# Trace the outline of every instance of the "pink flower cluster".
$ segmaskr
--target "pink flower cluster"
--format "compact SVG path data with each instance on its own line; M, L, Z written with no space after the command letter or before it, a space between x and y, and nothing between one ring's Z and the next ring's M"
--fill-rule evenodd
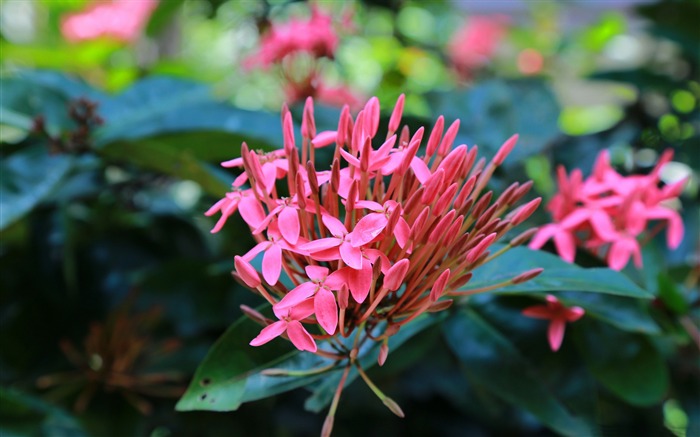
M338 44L339 38L334 28L331 16L325 14L315 7L311 7L311 17L307 20L294 18L286 23L275 23L263 37L259 51L244 61L244 65L248 68L259 66L266 68L282 62L288 56L300 53L309 53L315 58L325 57L333 58Z
M489 63L506 32L506 18L499 16L473 16L467 20L463 26L454 34L448 45L448 55L459 76L466 79L472 78L474 72Z
M139 38L149 18L158 5L158 0L114 0L107 2L95 2L82 12L70 14L63 18L61 25L61 32L65 39L71 42L76 42L96 39L104 37L127 43L133 42Z
M591 176L584 180L581 171L576 169L568 177L563 167L558 168L559 191L547 206L555 222L541 227L530 243L531 248L539 248L552 238L559 254L565 261L574 262L577 246L606 257L607 263L612 269L620 270L626 266L631 257L638 268L642 267L641 247L638 238L646 229L649 221L661 221L667 225L667 243L670 248L676 248L682 241L684 229L682 220L677 212L666 205L667 201L678 198L687 180L660 187L659 173L662 167L671 160L673 153L668 149L661 157L654 169L647 175L622 176L610 166L608 151L603 151L598 157Z
M311 17L307 20L293 18L285 23L272 23L270 28L262 38L258 52L244 60L243 67L250 69L256 67L267 69L273 66L278 66L284 81L284 90L288 102L300 102L311 96L320 102L335 106L347 104L352 108L357 108L361 103L358 97L345 85L330 86L322 79L320 58L333 59L339 42L339 38L331 16L324 13L316 6L311 5ZM349 28L351 15L346 14L342 19L344 27ZM301 54L309 55L303 62L296 62Z
M221 165L244 169L233 183L233 191L207 211L206 215L222 214L212 232L220 230L229 216L238 211L259 244L244 255L235 257L235 276L271 303L276 321L246 308L247 314L265 326L250 345L259 346L281 336L290 340L296 348L342 359L349 357L318 348L317 341L356 333L383 344L380 364L387 356L386 340L402 326L424 313L443 310L451 305L451 297L477 293L459 291L471 278L471 271L496 256L489 253L490 246L530 216L540 203L539 198L507 213L529 191L531 183L512 185L493 201L493 192L484 192L489 178L516 144L517 135L507 140L492 161L477 160L477 147L453 146L460 123L458 119L446 129L444 118L440 116L428 137L422 127L411 134L407 125L400 129L404 98L402 94L392 112L386 137L379 138L380 107L377 98L370 99L354 119L345 105L336 130L316 132L312 99L307 100L303 115L300 150L289 111L283 107L284 148L266 153L242 146L242 156ZM316 171L315 156L317 148L333 147L333 160L328 170ZM529 230L511 241L510 246L524 243L535 230ZM515 276L515 283L533 278L541 269ZM261 256L261 272L251 265Z

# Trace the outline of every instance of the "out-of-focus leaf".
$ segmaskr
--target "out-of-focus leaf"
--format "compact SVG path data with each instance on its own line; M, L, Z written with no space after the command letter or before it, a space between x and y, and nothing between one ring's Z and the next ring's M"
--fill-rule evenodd
M609 390L633 405L644 406L650 406L660 402L669 387L669 375L662 356L650 341L648 337L637 334L626 333L596 322L583 318L574 333L574 337L587 365L596 378Z
M217 130L242 135L252 148L266 147L280 143L282 137L279 117L268 113L247 111L214 101L208 86L198 83L179 79L162 77L151 77L138 82L121 94L103 102L100 112L107 122L95 133L95 139L98 146L103 146L117 140L131 139L176 132Z
M217 131L213 130L211 131L193 131L172 133L150 137L145 141L153 143L158 143L168 147L172 152L185 152L202 161L209 162L217 162L231 159L240 156L240 147L243 141L249 140L242 135L231 132ZM113 146L111 144L105 147L108 148ZM134 140L137 142L143 140Z
M174 13L177 11L184 2L184 0L167 0L169 1L160 2L150 18L145 32L149 35L155 35L162 31L172 18Z
M220 196L229 189L230 182L218 176L214 169L196 159L189 150L173 148L169 144L149 139L143 139L135 141L123 141L111 143L98 151L105 158L109 160L127 162L145 169L153 170L184 179L195 181L208 193L214 196Z
M478 268L474 272L474 279L465 286L464 290L476 289L500 283L510 279L519 273L538 267L544 268L544 272L535 278L526 282L501 288L493 292L498 293L541 294L554 291L582 291L648 299L654 298L652 294L640 288L621 273L605 268L597 268L585 269L573 264L567 263L557 256L543 251L536 251L521 247L516 247Z
M678 1L663 1L652 4L643 5L638 8L639 13L650 20L652 24L651 29L656 35L670 39L679 43L687 55L691 56L697 62L700 58L700 54L697 43L700 36L700 30L697 25L697 17L700 16L700 3L693 1L688 2Z
M562 434L572 436L592 435L592 427L583 420L571 413L542 381L533 367L520 353L510 341L473 310L466 308L453 314L443 325L443 332L449 346L463 365L463 369L469 379L488 389L507 401L528 411L549 427Z
M327 366L334 361L313 354L296 350L284 354L270 345L254 348L247 344L258 332L259 328L244 317L231 326L210 350L207 356L198 368L188 389L176 406L177 411L203 410L218 411L235 411L242 403L256 400L308 385L320 379L325 381L317 388L318 398L311 402L312 408L323 408L326 402L327 386L335 379L337 385L342 369L337 369L313 375L301 376L267 376L259 373L263 370L271 368L285 369L291 371L306 371ZM426 317L427 321L416 321L392 337L395 348L421 330L431 325L430 317ZM360 350L358 356L364 368L369 368L376 363L380 345L369 341Z
M511 81L493 80L482 82L464 91L454 91L430 94L428 98L432 113L444 115L448 124L457 118L461 120L460 130L454 144L479 145L480 156L492 157L504 141L517 132L520 136L517 146L506 161L506 165L518 162L524 158L539 152L552 143L560 133L557 123L560 108L552 91L544 81L535 79L524 79Z
M666 273L658 274L657 280L658 282L658 289L659 297L664 304L675 313L680 315L685 314L690 310L690 305L676 283Z
M76 419L66 412L56 407L46 403L41 399L8 388L0 387L0 435L7 437L37 435L49 435L59 437L79 437L87 435Z
M54 191L62 180L70 170L72 165L72 158L64 155L51 156L43 147L32 147L3 159L0 165L0 231L27 213Z
M675 80L669 76L644 69L634 69L630 70L626 70L599 72L588 76L592 79L631 83L643 89L651 90L652 89L664 93L669 93L681 87L683 83Z

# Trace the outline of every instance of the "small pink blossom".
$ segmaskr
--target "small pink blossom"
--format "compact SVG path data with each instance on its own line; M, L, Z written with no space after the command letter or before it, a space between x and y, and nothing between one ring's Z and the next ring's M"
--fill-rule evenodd
M569 308L565 307L553 294L546 297L547 302L546 305L536 305L525 308L522 312L525 316L536 318L550 320L548 331L548 339L552 351L558 351L563 341L567 322L573 322L581 318L585 313L584 309L576 306Z
M678 197L686 180L667 186L659 187L659 169L672 158L671 153L665 153L653 171L647 175L622 176L611 167L607 150L598 156L591 176L584 180L580 171L575 169L568 178L565 171L561 166L557 172L559 191L550 201L548 208L555 222L541 227L530 243L531 248L540 248L551 238L559 255L568 262L574 262L577 247L585 248L603 256L612 269L622 270L632 258L637 269L642 267L641 247L638 237L645 232L650 221L660 221L667 226L667 243L670 248L676 248L682 240L684 231L683 223L678 212L666 205L668 201Z
M133 42L139 38L151 15L158 5L159 0L113 0L109 2L94 2L81 12L66 15L62 18L61 27L61 33L68 42L75 42L98 39L104 37L127 43Z
M506 32L506 19L501 16L472 16L464 24L453 36L448 45L448 55L453 65L460 76L467 79L472 77L474 72L489 63Z

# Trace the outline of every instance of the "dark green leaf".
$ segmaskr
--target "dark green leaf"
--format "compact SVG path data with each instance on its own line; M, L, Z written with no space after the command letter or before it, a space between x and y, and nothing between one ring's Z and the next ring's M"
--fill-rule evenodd
M190 151L184 148L180 149L171 147L169 144L150 139L140 139L142 140L114 142L100 149L99 153L108 160L127 162L145 169L158 171L162 173L197 182L204 191L214 196L221 196L230 188L230 181L218 175L211 166L197 160Z
M32 147L3 159L0 165L0 230L22 217L53 192L72 167L72 159L64 155L51 156L43 147Z
M573 436L592 435L591 427L581 419L572 414L543 382L533 367L520 353L510 341L473 310L466 308L453 314L443 325L443 332L449 346L462 363L464 371L470 379L487 388L505 400L527 410L549 427L562 434Z
M174 78L152 77L136 83L122 94L104 101L100 111L107 123L96 132L96 143L100 146L118 140L139 138L173 132L200 131L216 130L238 134L253 148L269 148L271 144L280 144L282 137L279 118L271 114L242 110L214 100L209 87L198 83Z
M649 299L653 298L652 294L640 288L621 273L605 268L584 269L574 264L567 263L555 255L541 251L536 251L521 247L516 247L478 268L474 272L474 279L468 283L464 290L476 289L504 282L518 274L534 268L544 268L544 272L532 280L498 289L494 293L510 294L519 293L543 295L543 293L561 291L583 291Z
M654 405L661 401L668 388L669 382L669 375L662 356L646 336L623 332L589 319L583 318L574 333L574 337L587 365L596 378L609 390L633 405L644 406Z
M329 386L334 390L340 378L341 368L318 374L305 376L268 376L260 374L262 370L273 368L295 371L306 371L321 368L332 364L332 360L296 350L283 354L272 348L273 344L255 348L247 344L259 331L259 327L243 318L229 328L213 347L198 369L188 389L175 407L180 411L200 410L223 411L236 410L242 403L256 400L308 385L323 378L323 382L316 388L315 399L306 403L314 409L321 409L326 405ZM392 337L390 345L397 347L415 334L436 322L436 317L426 317L407 326ZM367 342L358 355L363 368L369 368L376 363L380 346L373 342ZM352 336L347 341L352 342Z
M77 420L68 413L33 396L11 389L0 387L0 434L4 437L36 435L49 435L59 437L80 437L86 435Z

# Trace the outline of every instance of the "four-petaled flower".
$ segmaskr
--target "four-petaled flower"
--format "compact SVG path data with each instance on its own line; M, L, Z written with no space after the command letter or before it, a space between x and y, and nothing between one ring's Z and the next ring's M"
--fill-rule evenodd
M577 306L566 308L553 294L546 297L547 304L543 305L536 305L525 308L522 312L525 316L536 318L550 320L548 331L548 339L552 351L558 351L563 341L567 321L568 322L573 322L581 318L585 313L584 309Z

